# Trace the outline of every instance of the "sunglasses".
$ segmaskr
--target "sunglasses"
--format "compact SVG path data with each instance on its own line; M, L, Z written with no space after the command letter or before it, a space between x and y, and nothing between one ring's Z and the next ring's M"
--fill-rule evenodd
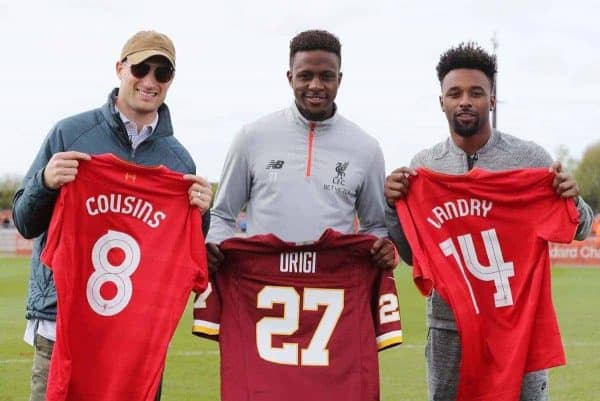
M161 83L165 83L169 82L172 78L175 70L172 66L159 66L154 69L154 76L156 80ZM145 77L152 69L152 65L145 62L135 64L131 64L125 63L130 66L131 72L134 77L140 79Z

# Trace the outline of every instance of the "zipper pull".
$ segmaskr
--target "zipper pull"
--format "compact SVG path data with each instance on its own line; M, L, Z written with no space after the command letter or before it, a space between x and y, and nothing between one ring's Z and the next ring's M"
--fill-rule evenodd
M308 147L307 152L308 152L307 156L306 169L306 177L310 177L311 176L312 168L312 155L313 151L314 131L316 124L315 122L310 122L309 125Z

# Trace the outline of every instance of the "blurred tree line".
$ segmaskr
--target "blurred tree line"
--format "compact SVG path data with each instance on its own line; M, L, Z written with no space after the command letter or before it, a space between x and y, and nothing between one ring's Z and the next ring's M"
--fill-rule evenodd
M592 208L596 214L600 213L600 142L597 142L586 149L573 174L579 185L581 195Z
M7 175L0 178L0 210L12 208L12 201L13 197L21 182L21 177Z
M579 187L581 197L590 205L596 214L600 213L600 141L587 147L582 156L581 160L577 160L571 157L568 148L564 145L560 145L556 150L556 159L560 161L566 171L573 175L577 182Z

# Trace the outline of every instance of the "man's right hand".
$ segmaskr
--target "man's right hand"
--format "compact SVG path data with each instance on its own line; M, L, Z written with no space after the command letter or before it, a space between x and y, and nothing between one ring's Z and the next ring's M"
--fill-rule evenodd
M217 244L211 243L207 243L206 246L207 251L208 267L210 272L216 272L220 266L224 259L224 255L220 250Z
M43 175L44 185L48 188L56 190L65 184L74 181L77 173L77 169L79 164L78 160L90 160L91 156L85 153L74 151L69 151L65 152L60 152L53 155L44 169Z
M407 167L402 167L394 170L391 174L387 176L384 187L384 195L389 206L394 208L396 201L406 196L408 192L409 182L408 177L411 175L416 176L417 174L415 170Z

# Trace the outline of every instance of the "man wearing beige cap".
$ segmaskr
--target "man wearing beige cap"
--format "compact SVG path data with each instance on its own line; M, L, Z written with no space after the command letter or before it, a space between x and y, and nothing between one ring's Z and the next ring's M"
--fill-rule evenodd
M52 272L41 263L40 256L45 246L48 228L60 187L76 179L79 160L89 160L90 154L111 153L124 160L137 164L150 166L163 165L175 171L185 174L184 178L190 181L189 194L191 205L198 207L203 215L203 230L208 231L210 216L207 212L212 196L210 185L202 178L195 175L196 167L190 155L174 136L168 107L163 103L174 76L175 68L175 50L172 41L165 35L152 31L141 31L127 41L116 64L116 72L121 84L109 94L108 100L102 107L67 118L57 123L46 137L21 186L14 197L13 217L16 227L23 236L34 240L26 315L28 322L24 339L35 347L31 384L31 401L45 400L45 396L49 362L56 337L56 292Z

